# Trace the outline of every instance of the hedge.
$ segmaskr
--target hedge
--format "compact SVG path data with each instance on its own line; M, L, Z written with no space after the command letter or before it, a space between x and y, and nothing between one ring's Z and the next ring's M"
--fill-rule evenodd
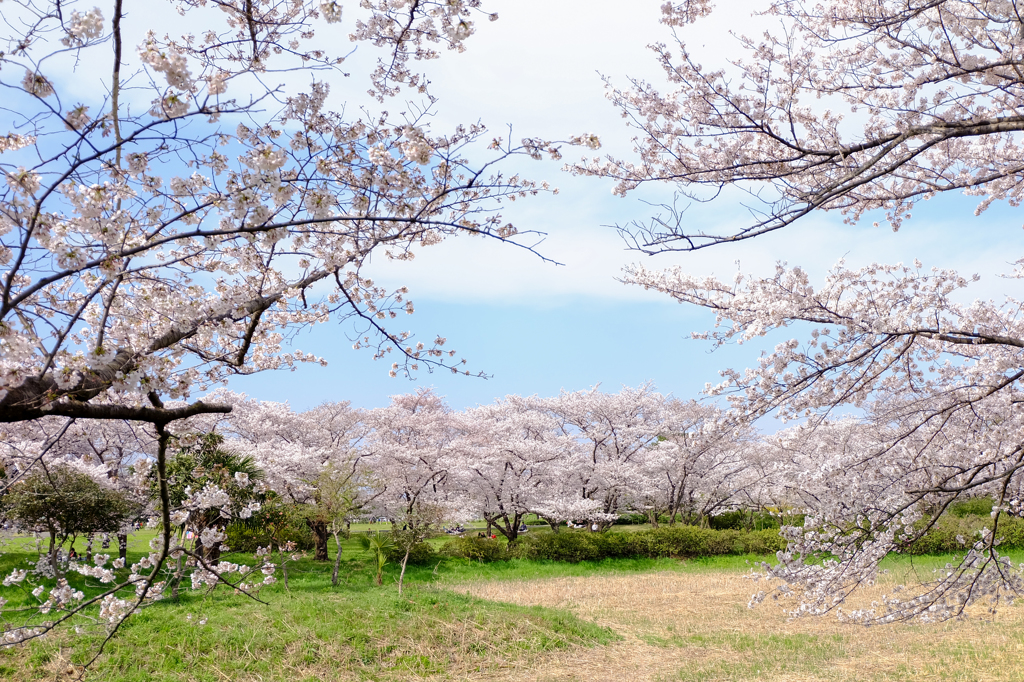
M574 563L582 561L596 561L607 558L631 558L690 557L753 553L768 554L785 549L785 543L776 530L746 531L705 529L683 525L633 532L615 532L597 533L565 530L558 533L541 533L521 537L509 547L495 540L472 538L458 538L448 541L441 549L441 554L483 561L492 561L510 558L541 559Z
M956 553L963 552L979 539L978 531L984 527L992 528L992 520L990 516L965 515L960 517L944 514L927 533L904 549L903 553L914 555ZM995 533L1001 549L1024 549L1024 519L1001 515ZM956 536L963 538L963 544Z

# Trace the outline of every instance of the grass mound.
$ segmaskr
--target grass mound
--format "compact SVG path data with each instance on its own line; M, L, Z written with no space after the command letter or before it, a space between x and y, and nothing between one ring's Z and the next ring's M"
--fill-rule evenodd
M607 643L617 638L611 631L551 608L498 603L432 587L408 588L400 598L394 589L349 588L340 591L296 590L268 595L269 605L261 606L238 596L193 598L156 605L128 620L116 639L111 641L87 678L113 682L253 680L399 680L439 674L454 674L569 647ZM49 679L77 668L91 657L99 642L93 638L74 642L58 636L26 648L0 652L0 676L27 681Z

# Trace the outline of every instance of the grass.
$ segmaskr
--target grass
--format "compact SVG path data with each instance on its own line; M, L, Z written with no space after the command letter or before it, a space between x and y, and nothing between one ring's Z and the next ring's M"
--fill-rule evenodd
M682 561L667 559L620 559L574 564L518 560L488 564L453 559L409 569L407 591L399 598L395 585L397 566L388 566L383 589L372 585L369 557L351 540L344 542L340 586L330 586L330 565L303 559L289 566L290 593L279 583L262 592L266 606L222 590L209 594L189 592L176 601L163 601L130 618L86 678L114 682L248 680L544 680L548 681L633 680L955 680L1024 679L1024 607L1012 607L964 622L930 626L900 625L868 628L841 624L830 618L790 620L776 603L749 610L745 603L755 588L743 575L759 557L730 556ZM74 639L64 633L14 649L0 650L0 680L35 681L72 679L99 644L96 634ZM892 557L885 560L879 585L861 595L868 602L897 581L925 579L953 557ZM152 530L131 537L130 558L147 551ZM32 555L10 553L0 556L0 573ZM88 592L99 588L76 576L72 582ZM33 545L18 539L18 549L30 550Z
M94 679L130 682L149 680L191 680L202 682L229 679L292 680L342 680L399 679L462 671L518 657L581 645L607 643L616 637L608 630L552 609L490 602L444 590L413 588L399 598L395 591L364 588L335 592L313 590L271 594L265 607L240 598L186 599L176 604L159 604L130 619L93 670ZM64 637L34 644L27 658L23 652L6 653L6 673L18 672L22 680L50 679L85 662L98 644L93 638L70 647Z
M438 675L457 675L557 650L607 644L618 637L610 630L562 610L485 600L453 591L441 585L444 576L430 568L414 567L408 577L411 584L400 597L394 584L398 569L389 566L387 585L381 589L372 584L369 557L351 541L344 543L340 586L330 586L330 564L303 559L289 566L290 592L280 582L262 591L265 606L221 589L210 594L190 592L175 600L160 601L129 619L92 668L88 679L128 682L157 680L201 682L227 679L254 680L402 680ZM98 648L100 634L76 638L61 634L15 649L0 649L0 679L33 680L70 679ZM130 556L146 550L152 531L138 534L129 546ZM99 588L74 575L71 582L88 593ZM11 564L17 556L7 553L3 560Z

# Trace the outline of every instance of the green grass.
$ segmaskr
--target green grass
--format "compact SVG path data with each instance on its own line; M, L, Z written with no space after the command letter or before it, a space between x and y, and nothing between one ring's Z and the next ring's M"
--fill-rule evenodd
M448 588L476 581L523 581L564 577L666 572L697 574L740 573L771 557L727 556L692 559L612 559L574 564L520 559L488 563L449 558L427 566L409 566L405 594L397 595L398 565L387 565L383 589L372 584L371 560L354 539L344 540L339 586L330 586L331 562L314 562L308 557L288 565L290 592L279 582L261 592L265 605L221 589L210 594L185 590L177 601L163 600L130 618L93 667L88 678L113 682L245 679L278 680L399 680L413 677L459 675L548 652L607 644L618 639L617 634L560 609L519 606L469 597ZM795 675L828 668L829 661L843 656L847 642L841 637L792 634L697 633L680 631L647 634L642 640L655 647L710 649L731 653L680 671L676 680L733 679ZM96 632L76 638L64 633L15 649L0 649L0 678L33 682L65 673L69 665L81 665L94 654L102 638ZM955 556L895 557L886 558L881 567L896 576L913 575L926 579ZM0 559L0 575L35 557L32 538L9 540ZM129 562L143 556L156 531L134 533L129 542ZM90 595L104 589L96 581L73 574L70 583ZM0 588L12 607L31 604L31 598L17 590ZM252 560L248 555L228 555L230 561ZM1009 552L1014 561L1024 561L1024 552ZM331 559L337 548L331 540Z
M514 659L523 655L579 645L607 643L615 638L613 632L552 609L520 607L475 599L436 588L412 588L399 597L395 590L364 587L332 590L297 580L290 595L280 590L263 593L269 604L260 605L235 595L193 596L156 605L129 619L93 668L94 679L129 682L148 680L214 680L248 678L267 680L327 679L340 670L359 679L404 678L409 674L442 673L475 657ZM0 656L8 671L17 664L24 680L45 679L59 660L79 665L89 660L100 640L89 636L70 645L65 636L34 643L28 656L22 651L4 651Z
M177 601L166 599L131 617L92 668L91 679L125 682L147 680L218 680L239 678L268 680L323 679L398 679L470 668L488 659L506 660L567 647L608 643L616 638L615 633L560 610L520 606L471 598L438 586L444 574L427 567L413 567L408 574L409 585L401 597L396 591L397 567L389 565L383 589L372 584L369 558L352 540L344 542L340 586L330 586L331 564L304 559L289 565L289 592L280 581L262 591L266 606L222 589L209 594L184 591ZM86 663L102 640L97 633L77 638L58 635L21 648L0 650L0 679L47 680L66 666ZM130 545L130 558L146 550L152 530L137 534ZM68 580L88 594L102 588L78 575ZM12 564L19 555L7 553L2 560ZM22 554L21 560L35 556Z

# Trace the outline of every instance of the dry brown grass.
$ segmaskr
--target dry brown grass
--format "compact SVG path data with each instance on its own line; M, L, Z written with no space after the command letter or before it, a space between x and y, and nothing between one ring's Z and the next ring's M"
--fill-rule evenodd
M460 677L466 680L608 681L669 680L1024 680L1024 607L1011 607L985 619L975 613L969 621L932 625L899 625L867 627L840 623L833 618L789 620L781 605L769 602L751 611L746 605L755 586L741 574L725 572L663 573L565 578L531 581L475 583L457 589L486 599L569 609L578 615L609 627L624 637L622 642L594 649L574 649ZM892 583L890 579L859 596L866 602L879 597Z

